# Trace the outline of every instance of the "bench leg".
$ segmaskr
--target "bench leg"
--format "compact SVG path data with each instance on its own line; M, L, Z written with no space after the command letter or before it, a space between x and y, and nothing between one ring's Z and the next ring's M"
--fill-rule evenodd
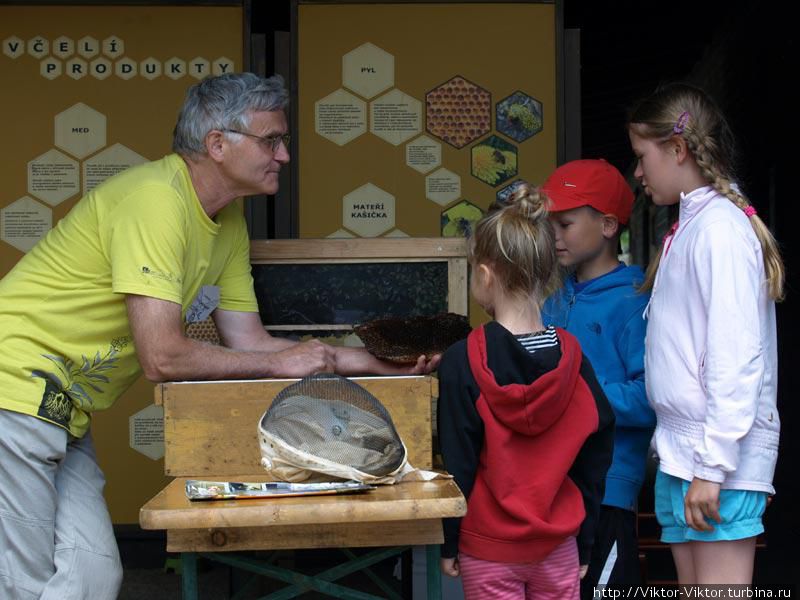
M385 598L389 600L402 600L402 597L399 595L381 579L368 567L364 567L361 571L385 594ZM341 552L352 562L357 561L358 557L349 549L342 547ZM403 551L402 550L398 550L398 554Z
M427 600L441 600L442 592L440 562L440 545L426 545L427 563Z
M197 554L193 553L181 553L182 567L182 596L183 600L198 600L197 558Z
M401 551L396 548L385 548L376 550L312 576L268 564L253 558L238 556L234 553L199 553L200 557L289 583L289 587L262 597L262 600L284 600L303 595L309 591L317 591L327 596L351 600L378 600L385 597L362 592L339 585L331 582L352 573L359 571Z

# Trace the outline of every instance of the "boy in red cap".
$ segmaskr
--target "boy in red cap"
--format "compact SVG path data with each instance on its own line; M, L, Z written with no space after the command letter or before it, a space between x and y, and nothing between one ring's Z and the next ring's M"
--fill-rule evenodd
M618 259L619 237L632 212L633 195L629 186L616 168L603 160L577 160L561 165L540 188L550 200L551 221L555 230L558 261L569 271L562 289L546 301L542 311L543 324L562 327L576 336L610 402L616 417L615 445L612 464L607 475L601 513L588 570L582 582L582 598L593 598L595 587L637 585L640 581L635 519L638 494L644 479L648 448L655 424L655 416L647 401L644 380L644 343L646 324L643 314L650 295L636 290L645 278L639 266L627 266Z

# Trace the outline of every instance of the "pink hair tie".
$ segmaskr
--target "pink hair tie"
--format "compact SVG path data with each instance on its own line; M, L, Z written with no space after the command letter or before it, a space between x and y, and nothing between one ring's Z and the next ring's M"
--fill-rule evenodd
M744 213L749 219L757 214L756 208L751 205L747 205L743 210Z

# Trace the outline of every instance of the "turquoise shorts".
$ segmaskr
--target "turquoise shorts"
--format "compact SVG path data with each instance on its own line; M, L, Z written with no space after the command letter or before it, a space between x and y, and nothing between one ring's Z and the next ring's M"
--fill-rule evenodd
M762 519L766 506L768 493L757 491L724 489L720 491L720 515L722 520L719 524L710 519L706 520L714 529L710 531L697 531L688 527L685 519L684 501L690 482L664 473L658 470L655 487L655 510L657 519L662 528L661 541L667 543L679 543L691 541L729 541L749 538L758 535L764 531Z

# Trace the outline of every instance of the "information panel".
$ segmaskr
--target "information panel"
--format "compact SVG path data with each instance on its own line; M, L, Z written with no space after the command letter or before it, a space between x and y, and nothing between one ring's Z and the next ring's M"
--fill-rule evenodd
M540 184L556 165L557 148L556 79L556 8L554 3L521 2L435 3L320 3L299 1L296 6L298 140L296 157L300 237L465 236L494 200L505 197L521 179Z

